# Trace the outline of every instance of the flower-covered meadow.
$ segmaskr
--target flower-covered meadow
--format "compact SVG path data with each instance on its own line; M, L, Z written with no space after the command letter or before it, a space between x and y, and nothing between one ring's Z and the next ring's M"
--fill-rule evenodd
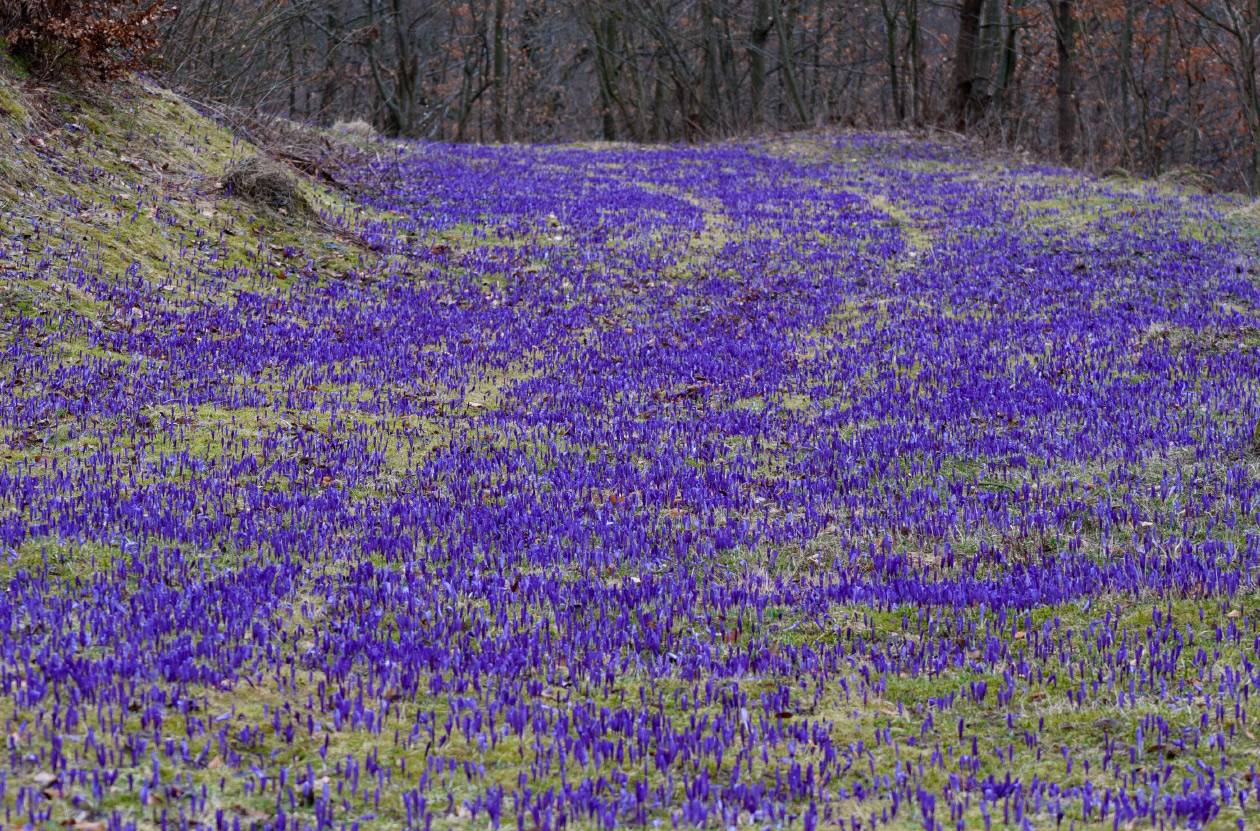
M13 185L0 226L0 715L6 736L0 794L5 827L268 829L950 828L1248 828L1260 821L1255 706L1259 641L1260 292L1238 210L1229 200L1014 162L983 162L953 147L884 137L830 136L681 148L380 145L352 172L359 197L307 188L323 218L305 221L250 207L205 173L248 149L172 99L141 96L130 109L79 118L58 136L13 132Z

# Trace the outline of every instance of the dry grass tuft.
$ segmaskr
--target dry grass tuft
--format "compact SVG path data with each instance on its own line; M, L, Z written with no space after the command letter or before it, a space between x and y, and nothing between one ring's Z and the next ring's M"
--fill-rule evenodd
M255 155L230 163L219 179L220 186L239 198L277 210L300 214L313 214L314 210L300 190L293 176L280 165L261 156Z
M371 124L361 119L347 122L337 121L332 128L334 132L344 132L359 138L366 139L375 139L377 136L377 131Z

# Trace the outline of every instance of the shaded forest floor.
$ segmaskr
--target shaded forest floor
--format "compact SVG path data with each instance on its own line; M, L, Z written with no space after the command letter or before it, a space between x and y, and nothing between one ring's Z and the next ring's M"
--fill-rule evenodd
M686 148L406 146L339 137L360 155L338 189L292 174L311 213L260 206L220 185L226 167L259 151L167 93L135 88L124 101L33 94L5 80L0 95L9 147L0 158L0 696L9 756L0 783L7 824L83 828L809 827L1232 827L1260 821L1260 784L1249 694L1257 672L1260 323L1253 208L1165 183L1100 180L1038 164L972 158L957 147L885 136L823 135Z

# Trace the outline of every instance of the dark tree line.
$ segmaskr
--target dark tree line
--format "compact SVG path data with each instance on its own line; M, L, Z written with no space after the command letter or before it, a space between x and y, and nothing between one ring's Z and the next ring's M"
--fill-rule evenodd
M163 64L172 80L201 95L322 124L363 119L388 135L463 141L545 141L579 139L685 141L833 124L861 129L938 128L965 132L1010 148L1023 148L1097 169L1120 167L1148 175L1183 167L1209 171L1222 185L1260 191L1260 96L1257 85L1260 0L624 0L184 0L164 31Z

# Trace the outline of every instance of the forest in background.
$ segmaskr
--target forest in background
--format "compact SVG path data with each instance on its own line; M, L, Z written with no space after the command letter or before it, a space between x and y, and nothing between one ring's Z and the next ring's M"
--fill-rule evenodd
M1147 176L1190 167L1222 186L1256 192L1260 182L1260 98L1257 91L1257 49L1260 45L1260 0L872 0L184 0L164 25L161 54L168 79L191 93L318 124L365 118L386 135L460 141L558 141L584 139L677 142L830 125L861 129L942 128L980 137L993 146L1030 151L1098 171L1116 167Z

